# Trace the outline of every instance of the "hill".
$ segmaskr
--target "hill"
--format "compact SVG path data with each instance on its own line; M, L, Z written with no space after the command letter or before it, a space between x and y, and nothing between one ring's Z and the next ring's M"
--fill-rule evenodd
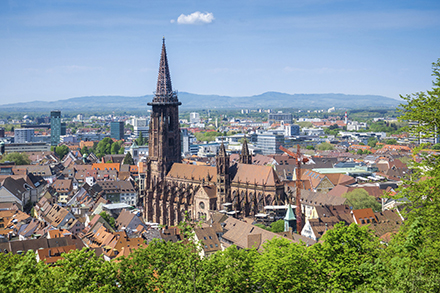
M290 94L275 92L267 92L259 95L239 97L235 97L214 95L201 95L184 92L178 92L179 99L182 103L182 108L191 109L222 108L226 109L241 108L287 108L310 109L326 109L331 107L351 109L380 108L395 108L400 102L397 100L382 96L372 95L355 95L335 94L331 93L327 94ZM49 102L45 101L36 101L21 103L17 103L2 105L0 112L11 111L46 111L54 109L65 111L121 110L126 111L148 109L147 103L153 99L151 95L136 97L114 96L95 96L79 97Z

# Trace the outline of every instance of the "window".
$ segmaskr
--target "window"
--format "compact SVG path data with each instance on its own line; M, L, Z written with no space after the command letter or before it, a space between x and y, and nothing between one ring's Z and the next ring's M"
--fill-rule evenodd
M205 209L205 206L204 202L200 202L199 207L201 209Z

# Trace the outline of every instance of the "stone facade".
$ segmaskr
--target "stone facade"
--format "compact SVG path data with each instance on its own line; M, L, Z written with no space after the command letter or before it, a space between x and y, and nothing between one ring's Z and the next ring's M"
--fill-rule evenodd
M216 167L181 164L180 130L178 116L178 108L181 104L172 89L165 46L163 41L156 93L152 102L148 103L152 108L149 132L149 157L141 169L146 171L139 176L143 200L145 221L154 222L164 225L175 225L186 218L186 212L191 219L208 219L209 211L215 210L219 211L227 209L238 217L248 217L264 211L264 205L285 204L285 196L282 184L272 167L251 165L252 159L246 143L244 142L240 163L231 165L223 143L216 157Z

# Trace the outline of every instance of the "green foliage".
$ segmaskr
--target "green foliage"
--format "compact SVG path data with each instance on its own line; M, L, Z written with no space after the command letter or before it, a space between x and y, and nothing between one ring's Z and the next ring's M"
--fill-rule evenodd
M380 250L381 246L377 237L372 234L366 226L361 227L353 223L349 227L341 223L334 226L334 229L327 231L322 238L323 241L313 245L308 252L311 258L316 261L317 277L320 286L321 292L335 292L333 291L350 292L355 291L358 286L370 287L375 285L375 280L374 276L378 274L382 268L376 261L380 254Z
M391 145L396 145L398 144L396 139L386 139L381 141L383 142L383 143Z
M309 145L305 147L307 148L305 149L310 150L314 150L315 149L313 145Z
M139 146L146 145L148 143L148 139L143 137L143 135L141 131L139 134L139 137L135 140L137 145Z
M222 251L216 253L208 258L203 260L203 269L201 283L202 290L199 292L238 292L236 293L256 292L256 287L254 279L255 276L254 271L259 254L255 249L248 250L238 249L233 245Z
M133 165L135 164L130 152L128 152L124 158L123 163L124 164L129 165Z
M367 154L371 154L372 152L370 150L366 150L358 149L355 153L359 155Z
M55 152L60 159L64 158L64 156L68 154L70 151L70 150L67 145L62 145L60 146L56 146L55 148Z
M370 137L368 140L367 145L373 148L375 147L378 142L377 138L374 137Z
M113 144L112 142L111 149L111 154L118 154L121 147L120 143L116 142L114 142Z
M316 147L317 150L323 150L321 151L330 150L334 150L334 146L331 143L325 142L318 144Z
M357 209L372 208L374 212L375 211L381 211L381 205L376 199L374 196L370 196L367 191L361 188L359 188L349 192L347 192L341 196L347 198L348 202L353 208L353 209Z
M433 137L437 134L440 128L440 57L436 62L432 64L433 70L432 76L434 76L433 86L432 90L428 90L426 93L422 92L417 93L400 97L407 102L404 104L400 104L398 109L401 114L399 118L400 121L408 121L417 122L408 127L411 134L417 136L421 136L426 138Z
M328 135L330 135L337 136L339 132L339 130L340 130L338 125L336 124L334 124L324 129L324 133Z
M83 156L84 154L89 155L90 153L90 152L87 146L84 146L80 151L80 152Z
M112 228L116 229L116 223L114 218L112 217L107 213L103 211L99 215L106 221L107 221Z
M18 153L14 152L12 153L8 153L5 155L3 155L2 159L0 162L4 163L5 162L15 162L16 165L29 165L31 162L27 154L25 153Z
M436 143L438 144L434 144L432 147L433 150L440 150L440 143Z
M396 133L400 127L395 123L390 123L383 121L376 121L378 122L373 122L369 124L369 128L368 131L377 132Z
M263 229L268 230L270 230L270 227L265 226L265 225L260 223L257 223L253 225Z
M124 149L125 148L121 147L123 142L121 141L117 141L113 142L112 138L106 137L97 144L95 149L94 152L97 156L98 158L102 158L104 156L108 154L122 154L124 153Z
M284 238L275 238L264 245L264 250L262 254L256 258L253 275L252 277L255 288L262 288L253 292L313 292L318 289L316 281L314 278L314 268L315 264L307 253L306 247L291 242Z
M281 219L270 224L270 231L276 233L285 231L284 230L284 221L285 220Z
M195 133L195 136L198 141L214 141L217 136L219 136L223 135L221 132L211 131L207 132L199 132Z
M118 268L118 282L125 292L207 292L201 289L205 286L203 280L208 277L204 275L204 271L202 265L202 261L196 250L197 249L192 242L179 243L167 242L159 240L151 243L145 248L138 248L131 254L129 258L122 258Z
M313 126L314 125L310 122L296 122L296 124L297 124L302 128L312 128Z

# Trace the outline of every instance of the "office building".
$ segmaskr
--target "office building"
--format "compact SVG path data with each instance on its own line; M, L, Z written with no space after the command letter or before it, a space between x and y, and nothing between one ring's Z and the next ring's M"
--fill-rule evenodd
M139 137L139 136L141 132L143 137L148 139L149 133L149 128L148 123L149 125L149 120L140 118L139 119L135 118L134 120L133 118L134 133L135 137Z
M14 130L14 142L17 143L28 143L33 142L34 134L34 129L32 128L20 128Z
M114 121L112 122L111 123L111 138L118 140L124 139L124 122L122 121Z
M50 118L52 119L50 120L51 126L51 146L56 146L58 145L60 141L61 131L61 111L51 111Z
M191 124L195 124L200 123L200 117L199 113L195 112L191 112L193 113L190 113L190 122Z
M279 122L283 121L286 123L291 123L293 118L291 113L285 113L280 112L276 113L272 113L268 114L268 120L274 122Z
M291 125L285 125L285 136L296 136L300 135L300 126L295 124Z
M262 134L258 134L257 139L257 148L261 149L263 155L276 154L281 154L284 152L279 149L283 144L284 142L284 136L281 134L264 133Z

